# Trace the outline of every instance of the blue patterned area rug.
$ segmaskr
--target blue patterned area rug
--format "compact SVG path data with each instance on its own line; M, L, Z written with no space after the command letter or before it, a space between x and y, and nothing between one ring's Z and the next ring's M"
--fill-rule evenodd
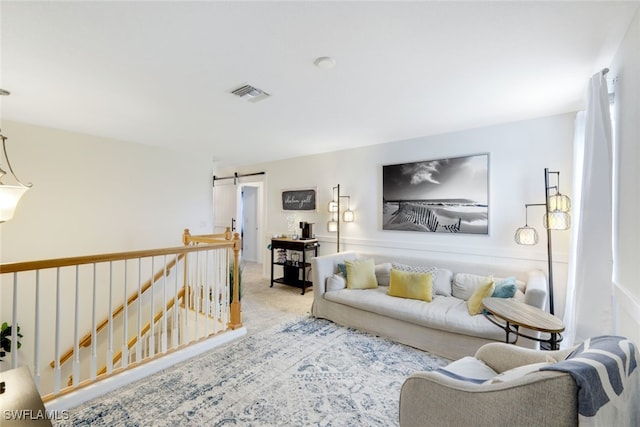
M430 370L449 362L437 356L323 320L305 317L288 324L254 335L184 362L69 411L70 422L77 426L382 426L398 426L398 409L400 388L405 378L415 371Z

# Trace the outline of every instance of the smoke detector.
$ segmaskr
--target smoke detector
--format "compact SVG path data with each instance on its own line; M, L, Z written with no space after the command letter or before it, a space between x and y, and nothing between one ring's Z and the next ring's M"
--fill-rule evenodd
M336 63L335 59L331 57L318 57L314 62L314 63L318 68L325 69L331 69L335 67Z
M232 93L240 98L250 102L258 102L267 98L271 95L270 94L260 89L248 84L246 84L230 92Z

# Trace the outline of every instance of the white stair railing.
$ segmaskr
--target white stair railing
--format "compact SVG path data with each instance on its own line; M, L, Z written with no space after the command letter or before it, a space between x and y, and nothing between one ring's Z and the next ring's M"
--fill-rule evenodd
M223 331L241 326L239 315L239 293L234 291L235 300L230 301L229 279L231 260L238 262L239 236L230 241L229 234L205 236L207 241L192 242L185 237L186 245L182 247L6 264L0 265L0 322L10 322L12 347L0 363L0 371L27 365L45 401L144 362ZM142 342L149 339L149 346L144 352ZM19 340L22 345L19 350L16 344Z

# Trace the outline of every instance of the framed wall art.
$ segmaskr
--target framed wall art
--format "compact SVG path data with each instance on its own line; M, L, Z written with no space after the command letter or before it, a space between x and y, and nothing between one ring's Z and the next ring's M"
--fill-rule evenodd
M317 196L317 188L304 188L302 189L288 189L282 191L282 209L285 211L317 211L317 206L316 200Z
M450 233L488 234L489 153L389 165L383 165L382 182L383 187L382 220L382 230L393 230L427 232Z

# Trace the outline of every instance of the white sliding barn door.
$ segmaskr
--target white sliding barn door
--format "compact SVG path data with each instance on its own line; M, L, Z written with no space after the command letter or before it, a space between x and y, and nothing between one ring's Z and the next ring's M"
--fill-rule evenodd
M234 182L234 179L223 179L214 181L213 190L213 209L214 233L223 233L227 227L231 227L233 232L237 227L237 187Z

